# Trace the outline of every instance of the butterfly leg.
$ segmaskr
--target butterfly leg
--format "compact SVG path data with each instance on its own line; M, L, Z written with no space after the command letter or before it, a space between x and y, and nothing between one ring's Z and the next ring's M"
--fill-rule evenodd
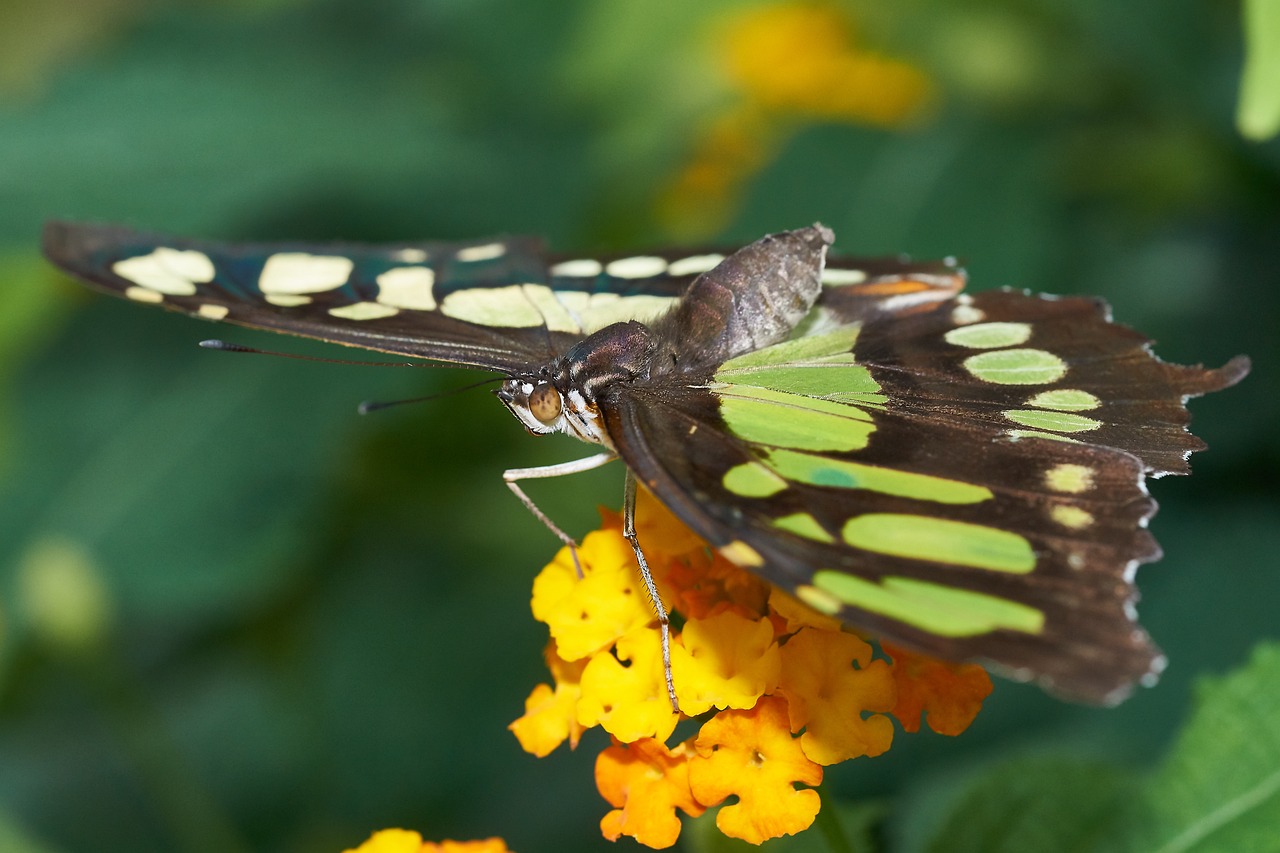
M504 482L513 493L533 515L569 548L579 579L583 576L577 553L577 543L545 515L517 484L518 480L555 477L573 474L595 469L616 458L612 452L603 452L589 457L569 462L531 468L509 469L503 472Z
M659 621L661 640L661 648L666 686L673 711L679 714L679 709L671 667L669 615L660 597L644 554L639 545L635 529L636 482L629 468L626 473L623 512L623 535L630 543L636 556L642 578L652 605Z

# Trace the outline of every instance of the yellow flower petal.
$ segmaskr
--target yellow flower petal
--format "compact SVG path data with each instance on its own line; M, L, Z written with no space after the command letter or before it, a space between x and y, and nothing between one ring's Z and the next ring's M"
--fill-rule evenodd
M567 739L571 748L576 748L584 728L577 720L577 705L581 694L580 679L587 660L565 661L558 656L554 641L548 644L544 655L555 682L555 688L545 684L538 684L525 702L525 714L507 727L513 732L524 750L538 757L545 757Z
M421 853L422 847L424 843L421 835L414 831L399 829L388 829L375 832L372 836L358 847L348 849L344 853Z
M781 633L792 634L807 626L828 630L841 630L841 622L833 617L820 613L780 588L772 587L769 599L769 605L772 611L784 620L785 628Z
M777 697L765 697L750 711L729 710L718 714L703 726L695 742L696 758L689 761L689 782L695 799L709 807L735 795L738 803L720 808L715 821L723 834L757 844L769 839L798 832L811 826L821 804L816 790L796 790L796 783L813 786L822 782L823 769L805 755L798 740L791 736L785 700Z
M779 690L787 697L792 731L805 730L800 740L806 754L821 765L829 765L855 757L880 755L891 746L893 734L892 721L881 714L863 715L869 711L888 712L894 707L896 692L891 668L882 660L872 660L872 648L856 636L844 632L805 628L789 639L782 648L782 679Z
M633 631L617 642L617 658L608 652L597 653L587 664L581 677L581 697L577 703L578 723L587 727L599 725L621 742L628 743L648 737L664 740L671 735L680 717L671 708L661 656L660 634L656 628L643 627Z
M772 624L767 618L752 620L730 610L705 619L689 619L677 642L672 644L672 671L681 712L695 717L711 708L751 708L761 695L772 690L778 684L780 659Z
M547 624L557 645L559 655L566 660L577 660L608 648L619 638L634 628L650 623L654 617L638 575L632 548L618 530L604 529L587 535L578 551L584 577L578 577L568 549L561 549L552 563L545 567L535 580L532 607L535 618Z
M446 840L439 842L424 842L420 834L416 832L402 829L389 829L376 832L366 841L357 848L347 850L345 853L511 853L502 839L497 837L476 841L458 841Z

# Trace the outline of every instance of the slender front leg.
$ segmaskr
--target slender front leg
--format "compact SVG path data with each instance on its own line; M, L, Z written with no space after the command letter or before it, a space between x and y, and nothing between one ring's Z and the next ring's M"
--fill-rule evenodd
M533 515L570 549L578 577L583 575L577 554L577 543L550 520L524 492L517 484L518 480L556 477L583 472L600 467L616 457L610 452L603 452L598 454L578 460L533 468L509 469L503 472L503 479L507 486Z
M635 530L636 481L629 468L625 476L623 516L623 535L630 543L637 559L642 578L652 605L659 621L661 640L661 648L666 686L673 711L678 714L680 710L678 704L671 667L669 615L660 597L644 554L639 545Z

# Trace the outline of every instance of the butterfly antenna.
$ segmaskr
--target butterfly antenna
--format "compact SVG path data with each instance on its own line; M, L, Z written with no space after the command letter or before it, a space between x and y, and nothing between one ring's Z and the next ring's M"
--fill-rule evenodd
M419 397L388 401L364 401L358 407L358 412L362 415L399 405L430 401L461 393L496 382L502 381L504 377L493 377L453 389Z
M253 348L216 339L212 339L199 342L200 347L218 351L269 355L307 361L346 365L392 367L404 367L415 368L437 366L427 362L407 362L363 361L337 359Z

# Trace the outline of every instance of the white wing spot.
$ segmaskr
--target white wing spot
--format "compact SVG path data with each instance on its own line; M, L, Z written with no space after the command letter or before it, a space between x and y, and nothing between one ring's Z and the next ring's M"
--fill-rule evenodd
M662 274L668 267L665 259L657 256L637 256L615 260L611 262L605 267L605 271L611 276L618 278L629 279L648 278Z
M196 284L209 282L215 277L215 268L211 259L203 253L195 250L181 250L165 247L158 247L149 254L126 259L113 264L112 269L115 274L139 286L165 295L180 296L190 296L196 293Z
M1019 345L1027 342L1032 334L1031 324L1019 322L988 322L990 323L966 324L945 333L944 338L949 344L974 349L992 349Z
M328 313L335 317L359 321L378 319L393 316L399 312L399 308L374 302L363 301L329 309Z
M379 291L376 301L384 305L400 308L430 311L438 307L433 291L435 277L432 269L424 266L404 266L390 269L377 276L376 281L379 287Z
M823 268L820 280L823 285L830 286L840 286L860 284L867 280L867 273L861 269Z
M598 260L590 259L576 259L556 264L550 268L551 276L591 278L598 276L603 270L603 266Z
M199 306L198 313L199 316L211 320L222 320L228 315L229 311L228 307L224 305L212 304L207 303Z
M952 322L958 326L963 326L981 322L986 319L986 314L982 310L972 307L972 305L967 303L962 303L952 310L951 317ZM972 301L972 297L964 296L957 299L966 298Z
M136 286L131 286L124 291L124 294L128 299L144 303L157 304L163 302L163 294L158 291L146 287Z
M270 304L282 307L295 307L309 304L313 301L311 296L296 294L267 294L264 300Z
M424 263L428 258L428 254L425 250L418 248L408 247L392 252L392 257L396 260L408 263L419 264Z
M303 294L329 291L339 288L347 282L354 267L354 262L349 258L341 256L325 256L299 252L285 252L271 255L266 261L260 274L258 285L263 294Z
M668 274L672 276L682 276L706 272L716 267L720 262L724 260L724 256L718 253L692 256L677 260L671 263L667 270Z
M505 254L506 248L504 244L499 242L495 242L486 244L459 249L456 253L457 260L464 262L476 262L490 260L500 257Z
M538 288L550 292L545 286L516 284L497 288L473 288L455 291L446 295L440 304L440 311L447 316L460 320L486 326L524 328L542 326L545 318L523 288Z

